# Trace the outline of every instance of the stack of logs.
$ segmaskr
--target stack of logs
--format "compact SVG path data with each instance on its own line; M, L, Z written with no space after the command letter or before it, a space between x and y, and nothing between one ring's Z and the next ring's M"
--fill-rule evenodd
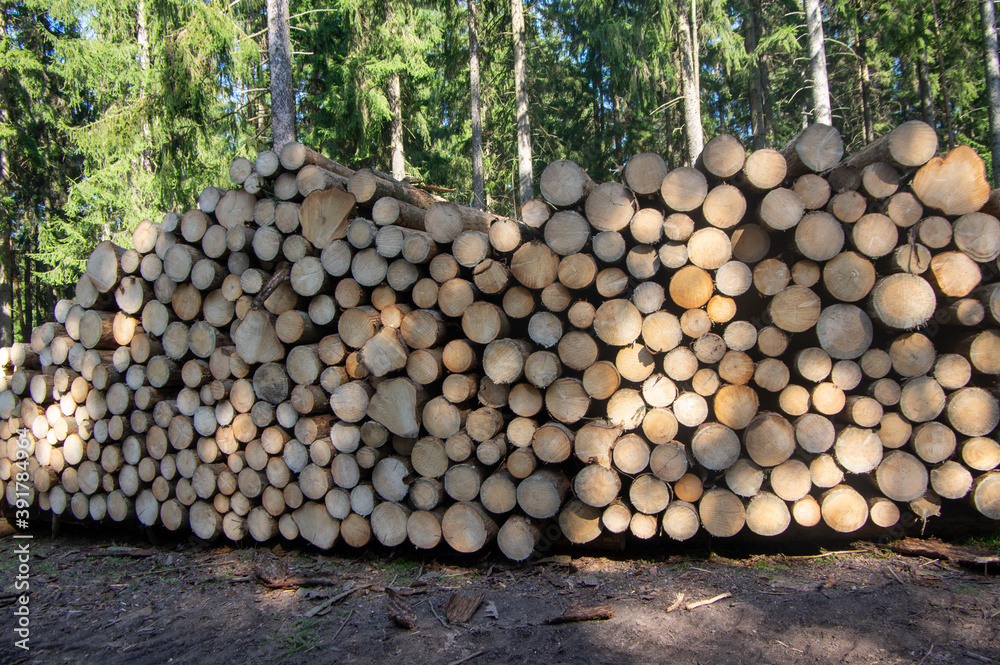
M495 538L505 556L525 560L551 520L570 543L583 544L613 533L687 540L703 529L714 536L782 534L792 523L850 534L867 524L887 530L905 517L938 515L944 500L966 500L988 518L1000 519L1000 445L993 437L1000 415L995 391L1000 370L999 191L991 198L982 160L966 146L939 157L933 128L909 121L846 159L840 134L827 125L812 125L783 150L746 151L735 137L721 134L708 143L696 167L669 170L656 153L638 154L627 163L620 182L596 183L573 161L554 161L540 176L541 198L523 205L519 221L466 207L370 170L353 171L296 143L231 164L232 189L205 188L195 209L138 225L129 250L104 241L94 250L72 301L59 301L54 318L0 357L7 378L0 397L0 474L7 501L67 516L190 530L201 539L304 539L318 546L385 544L475 552Z

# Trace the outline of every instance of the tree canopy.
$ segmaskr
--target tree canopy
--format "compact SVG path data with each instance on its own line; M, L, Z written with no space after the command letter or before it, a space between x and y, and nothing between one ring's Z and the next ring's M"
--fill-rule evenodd
M129 231L142 219L189 208L206 185L226 186L229 161L270 148L266 2L262 0L54 0L12 0L4 4L4 46L0 68L0 137L5 166L0 225L5 241L4 268L15 286L15 328L27 331L77 277L92 246L103 238L126 244ZM756 147L783 145L813 119L806 14L800 0L528 0L524 4L532 159L536 178L546 163L561 158L575 159L598 181L614 179L631 154L658 151L672 168L688 162L681 81L680 17L693 18L701 121L706 139L725 131ZM288 0L299 140L341 163L389 170L391 156L389 78L399 75L407 178L454 189L453 199L469 204L473 197L468 5L456 0L392 0ZM926 119L938 130L942 145L971 144L990 164L988 107L978 6L973 0L822 0L822 12L833 121L852 151L907 119ZM486 207L516 216L518 197L517 133L510 2L479 0L478 14Z

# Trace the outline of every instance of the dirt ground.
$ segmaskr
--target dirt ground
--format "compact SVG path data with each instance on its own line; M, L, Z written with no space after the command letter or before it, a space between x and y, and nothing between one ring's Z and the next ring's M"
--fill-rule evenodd
M610 556L551 556L517 566L494 554L465 559L376 549L362 553L207 545L187 540L150 541L140 537L100 535L76 528L53 538L39 529L31 543L30 652L15 647L13 586L18 566L15 550L24 540L0 538L0 663L135 665L168 663L285 664L367 663L446 664L520 663L527 664L639 663L704 664L912 663L920 665L1000 663L1000 585L995 575L933 559L901 557L867 543L840 544L848 553L787 556L723 550L717 542L691 550L650 550L639 560ZM443 605L453 595L484 595L480 607L466 623L450 624ZM548 625L568 608L599 606L613 610L612 619ZM396 604L410 607L416 626L402 629L390 618L388 588L397 592ZM688 604L721 596L715 603L687 610ZM290 589L269 588L264 581L293 583Z

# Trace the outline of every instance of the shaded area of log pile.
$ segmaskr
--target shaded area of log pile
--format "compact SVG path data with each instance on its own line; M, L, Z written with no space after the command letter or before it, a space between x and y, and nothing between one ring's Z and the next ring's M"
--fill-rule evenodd
M130 522L234 540L303 539L322 548L373 543L475 552L495 540L506 556L525 560L550 522L572 543L583 545L609 533L688 540L701 530L722 538L743 531L777 537L793 523L850 533L869 523L889 530L910 512L926 519L962 499L988 518L1000 519L997 377L1000 372L999 196L991 197L981 159L967 146L938 157L936 134L924 123L910 121L846 159L836 130L814 124L783 150L746 151L736 138L722 134L708 143L696 168L669 169L655 153L633 156L618 182L595 183L575 162L557 160L540 175L541 198L525 205L519 221L461 206L370 171L352 171L297 144L231 164L232 189L205 188L196 208L138 225L131 250L101 242L75 292L26 343L4 351L0 417L0 484L6 501L84 520Z

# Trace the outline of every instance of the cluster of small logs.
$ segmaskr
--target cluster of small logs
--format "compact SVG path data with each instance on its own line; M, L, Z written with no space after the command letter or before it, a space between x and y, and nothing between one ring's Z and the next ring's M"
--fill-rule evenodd
M712 138L695 167L669 170L658 154L642 153L628 161L620 182L596 183L573 161L554 161L540 176L541 198L523 205L519 221L466 207L370 170L352 171L296 143L231 164L232 189L206 188L194 209L137 226L129 250L104 241L95 248L72 301L59 301L54 318L0 357L6 376L0 399L0 473L8 503L33 504L56 515L185 529L204 539L303 539L319 547L378 543L474 552L493 540L513 560L527 559L550 520L572 544L585 544L607 533L686 540L698 533L779 535L793 523L848 533L868 524L889 529L904 516L932 517L946 500L966 500L988 518L1000 519L1000 445L993 437L1000 415L995 390L1000 367L999 191L992 198L982 161L970 147L959 147L938 158L936 132L922 122L908 122L847 158L836 129L813 124L783 150L748 151L730 134Z

